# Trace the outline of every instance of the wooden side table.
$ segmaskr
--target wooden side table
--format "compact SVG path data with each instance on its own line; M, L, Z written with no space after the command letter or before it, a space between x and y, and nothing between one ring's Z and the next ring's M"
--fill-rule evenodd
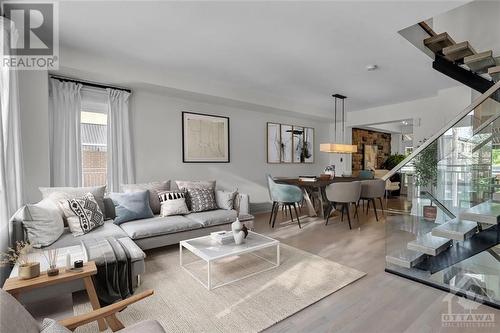
M45 272L41 272L40 276L32 279L22 280L17 277L9 278L4 283L3 289L17 298L21 293L35 289L80 279L82 279L88 295L91 304L94 310L100 309L100 305L92 279L92 275L97 273L95 262L91 261L84 264L82 272L72 272L61 269L59 274L50 278ZM98 323L100 331L104 331L107 327L106 323L104 319L99 319ZM117 318L113 314L110 318L106 318L106 320L113 321Z

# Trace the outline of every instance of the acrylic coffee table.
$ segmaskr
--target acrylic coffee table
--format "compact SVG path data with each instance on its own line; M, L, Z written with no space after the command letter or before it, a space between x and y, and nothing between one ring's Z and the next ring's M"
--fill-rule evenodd
M211 235L191 239L180 242L180 266L205 287L210 290L232 283L236 282L249 277L275 268L280 265L280 243L279 241L257 233L249 231L249 233L243 244L239 245L233 243L221 245L211 239ZM241 255L244 254L250 254L274 265L236 279L213 286L211 274L213 262L224 258ZM207 263L207 282L206 284L193 274L183 263L183 247ZM257 251L271 247L276 247L276 261L274 262L257 254Z

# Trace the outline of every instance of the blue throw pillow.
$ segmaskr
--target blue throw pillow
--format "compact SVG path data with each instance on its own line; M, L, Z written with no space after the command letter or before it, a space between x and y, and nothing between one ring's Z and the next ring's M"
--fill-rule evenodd
M154 216L149 203L149 191L145 190L145 191L121 193L110 193L109 197L111 198L114 204L115 208L116 217L113 222L118 225L125 222L130 221L147 218L150 218Z

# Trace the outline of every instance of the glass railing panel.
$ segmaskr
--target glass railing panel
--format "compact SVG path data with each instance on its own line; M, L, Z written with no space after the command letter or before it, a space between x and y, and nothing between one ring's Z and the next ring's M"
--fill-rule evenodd
M500 191L500 102L500 94L498 88L494 93L492 89L486 99L484 94L461 114L461 118L420 147L397 168L397 174L393 174L394 170L387 176L401 178L402 195L388 199L387 204L390 212L386 219L386 269L401 275L468 294L472 293L479 300L500 305L500 287L495 287L489 282L494 275L500 276L500 262L498 238L494 237L495 233L500 237L500 226L476 224L478 232L467 235L471 239L458 240L451 234L441 234L440 239L435 238L437 234L434 229L459 217L462 211L491 199L494 192ZM442 241L444 245L440 248L427 247L427 239ZM480 263L488 263L487 268Z

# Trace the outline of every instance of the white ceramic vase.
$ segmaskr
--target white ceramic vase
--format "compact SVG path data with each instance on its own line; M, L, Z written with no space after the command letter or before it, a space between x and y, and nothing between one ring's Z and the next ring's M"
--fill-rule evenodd
M239 245L243 243L245 238L245 234L244 231L240 230L241 231L234 233L233 231L233 235L235 242L236 245Z
M244 241L245 235L244 231L242 231L243 224L240 222L238 218L231 224L232 234L233 232L233 237L235 241L235 244L238 245L242 244Z

